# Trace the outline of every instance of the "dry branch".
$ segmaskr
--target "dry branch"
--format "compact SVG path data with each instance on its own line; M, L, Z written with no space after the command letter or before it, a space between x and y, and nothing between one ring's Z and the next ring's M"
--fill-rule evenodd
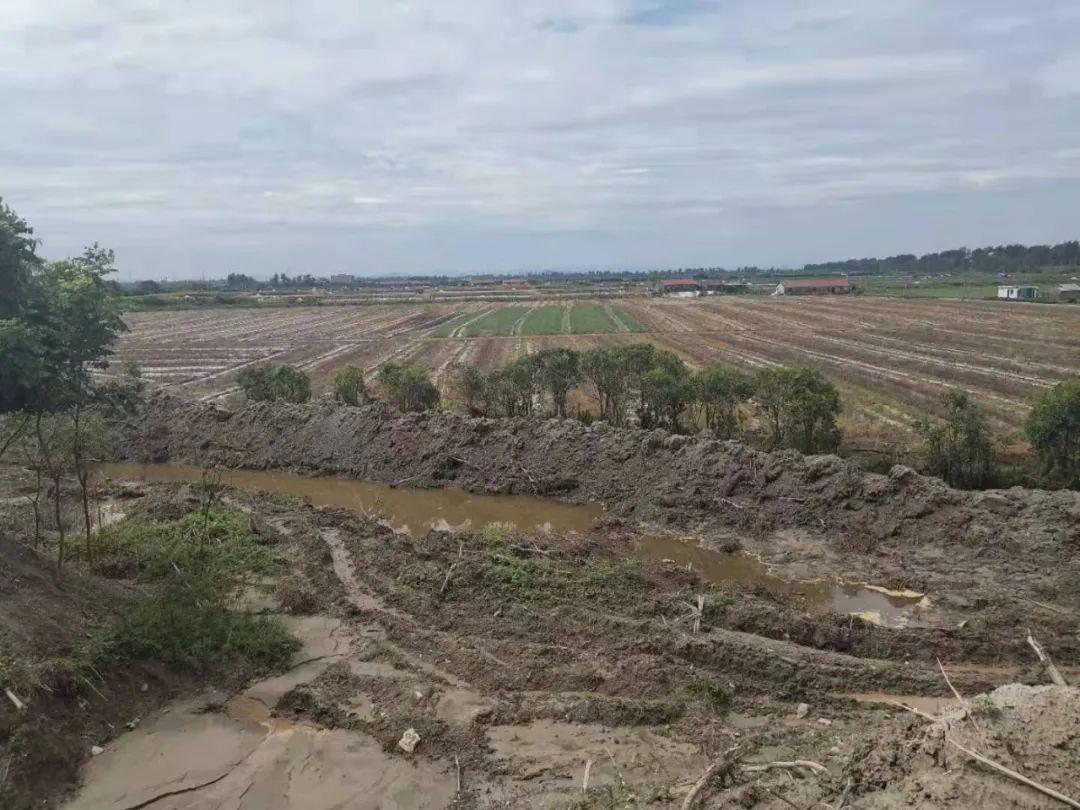
M738 760L739 745L735 745L724 752L719 759L713 762L691 788L681 806L681 810L690 810L700 794L715 775L724 775L732 769Z
M21 711L25 708L25 704L14 694L10 688L6 688L5 691L6 695L13 704L17 711Z
M826 767L816 762L808 760L793 760L791 761L776 761L758 764L742 765L742 769L748 772L761 772L773 769L796 769L805 768L831 778L831 774Z
M1034 638L1029 628L1027 638L1027 643L1032 647L1041 663L1044 665L1051 680L1055 684L1059 686L1067 686L1067 683L1052 661Z
M997 762L974 750L967 748L956 741L948 732L943 732L945 741L966 755L994 770L1063 803L1080 810L1080 802L1070 798L1052 788L1043 785ZM887 701L932 722L938 722L938 719L898 701Z

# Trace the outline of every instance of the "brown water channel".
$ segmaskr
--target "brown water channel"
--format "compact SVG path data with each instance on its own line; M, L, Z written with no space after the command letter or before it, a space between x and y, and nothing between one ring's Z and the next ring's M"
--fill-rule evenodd
M336 506L380 519L396 529L409 532L437 529L478 530L493 524L509 524L519 531L587 532L604 511L600 504L571 504L552 499L504 495L478 495L455 489L414 489L336 477L310 477L285 472L218 469L222 483L247 491L261 491L300 497L317 506ZM834 580L791 581L772 574L761 560L750 555L719 552L700 546L692 540L653 535L643 537L633 550L638 558L653 561L670 560L680 565L688 565L710 582L760 585L772 591L801 597L814 609L857 615L884 626L901 627L913 623L928 601L922 594L889 591L869 585L839 582ZM98 473L115 480L136 480L152 483L201 481L203 470L193 465L111 463L98 465Z
M603 511L601 504L571 504L551 499L506 495L477 495L458 489L416 489L335 477L311 477L277 471L215 469L223 484L247 491L261 491L300 497L317 506L335 506L383 520L398 530L416 532L432 529L477 530L493 524L509 524L519 531L585 532L589 530ZM150 483L199 482L204 470L193 465L109 463L98 465L98 471L109 479L136 480Z
M868 621L888 627L904 627L916 622L920 610L929 606L929 600L921 593L891 591L877 586L826 579L814 580L787 580L772 573L763 561L749 554L720 552L701 546L693 538L647 535L638 543L638 557L655 561L668 560L682 566L689 566L706 580L718 584L748 584L760 586L772 592L801 597L813 608L858 616Z

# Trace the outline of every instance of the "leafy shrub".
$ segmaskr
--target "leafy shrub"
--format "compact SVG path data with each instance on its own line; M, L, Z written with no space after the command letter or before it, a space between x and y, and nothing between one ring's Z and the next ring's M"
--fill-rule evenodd
M356 367L348 366L336 374L332 383L332 388L335 399L339 402L349 405L356 406L366 403L369 397L362 371Z
M1060 383L1036 403L1029 416L1026 426L1026 432L1034 450L1039 464L1039 472L1047 482L1071 488L1080 488L1080 379L1071 379Z
M288 365L257 365L244 368L238 375L237 382L248 399L254 401L266 401L281 400L297 403L309 401L311 394L310 378L306 373Z
M966 391L951 391L945 395L943 402L946 410L945 422L938 424L922 422L917 427L922 438L925 470L928 474L939 477L952 487L973 489L991 486L994 482L997 464L996 455L989 437L989 430L982 412Z
M196 670L243 664L261 671L284 666L300 645L278 620L235 612L227 608L225 599L247 573L265 575L280 572L283 564L268 540L250 531L246 516L237 511L211 508L192 513L174 521L126 521L108 530L103 543L121 568L132 570L148 584L148 592L123 609L113 622L96 633L90 640L86 658L96 669L132 660L154 659L179 670Z
M819 372L807 367L777 367L760 373L757 385L757 401L771 428L773 447L790 447L806 454L833 452L839 447L841 436L835 420L841 409L839 393L833 384Z
M439 408L440 396L438 389L431 381L426 371L419 368L391 363L386 363L380 369L378 376L388 402L399 410L406 412L429 410Z

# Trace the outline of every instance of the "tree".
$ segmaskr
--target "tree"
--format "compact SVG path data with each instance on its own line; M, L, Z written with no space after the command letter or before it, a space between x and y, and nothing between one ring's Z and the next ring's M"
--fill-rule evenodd
M566 417L566 403L569 390L581 380L580 356L576 351L565 348L542 349L535 356L537 373L536 378L542 391L551 394L556 416Z
M967 392L956 390L947 393L942 400L946 413L944 423L934 424L923 422L916 426L924 441L923 451L926 471L930 474L941 478L952 487L973 489L989 486L993 481L996 470L996 455L989 438L989 431L983 414Z
M583 379L591 383L600 406L600 418L618 426L624 425L629 381L624 355L617 350L606 348L589 349L581 355L580 366Z
M348 366L337 373L333 379L332 386L335 399L345 404L355 406L367 403L369 399L363 372L359 368Z
M654 368L646 373L641 381L639 417L642 427L665 426L674 432L681 432L681 416L694 402L695 386L692 374L683 361L672 353L658 352L653 355Z
M1049 481L1071 488L1080 488L1080 378L1074 378L1058 384L1035 404L1028 418L1026 432L1037 458L1041 474Z
M257 289L259 285L258 281L252 277L241 273L229 273L226 278L226 288L230 290L246 290Z
M237 378L237 382L249 400L256 401L267 401L282 400L295 403L307 402L311 395L310 377L304 372L289 365L256 365L243 368Z
M426 371L418 368L391 363L386 363L379 369L378 378L388 402L402 412L419 411L437 408L440 402L439 390L430 380Z
M30 282L33 270L42 263L35 253L38 241L33 237L33 230L26 221L17 216L13 210L0 199L0 319L12 318L18 315L23 305L27 287Z
M701 409L705 426L719 438L729 439L734 437L739 427L738 407L749 400L755 391L753 379L729 367L717 366L700 372L696 377L696 398Z
M469 414L480 415L486 411L488 381L487 377L478 367L471 365L463 365L454 369L451 373L451 389L454 393L458 401Z
M807 367L776 367L760 373L757 386L757 401L771 428L771 442L773 447L790 447L806 454L833 452L840 446L840 432L835 420L841 409L839 393L833 384L819 372Z

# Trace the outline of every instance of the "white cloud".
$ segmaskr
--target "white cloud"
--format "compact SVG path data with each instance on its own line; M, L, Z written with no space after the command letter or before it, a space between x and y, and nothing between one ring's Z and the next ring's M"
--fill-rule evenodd
M218 268L274 261L338 261L360 254L372 269L414 270L586 263L774 262L821 259L818 233L830 227L850 238L849 201L860 200L860 216L900 217L893 249L920 249L920 212L959 191L1046 187L1047 207L1058 206L1061 182L1076 178L1080 22L1062 0L1025 14L1003 1L793 0L769 4L740 0L584 0L356 3L334 0L306 4L225 0L172 3L10 0L0 21L0 97L6 113L0 132L0 193L36 224L50 254L75 251L88 238L114 245L132 276L144 270L148 256L175 274L192 258ZM783 242L754 230L771 210L780 222L795 205L812 208L814 239L793 230ZM973 242L983 225L976 195L951 215L958 242ZM1000 240L1076 236L1075 233L1001 234ZM176 251L176 242L193 240L198 252Z

